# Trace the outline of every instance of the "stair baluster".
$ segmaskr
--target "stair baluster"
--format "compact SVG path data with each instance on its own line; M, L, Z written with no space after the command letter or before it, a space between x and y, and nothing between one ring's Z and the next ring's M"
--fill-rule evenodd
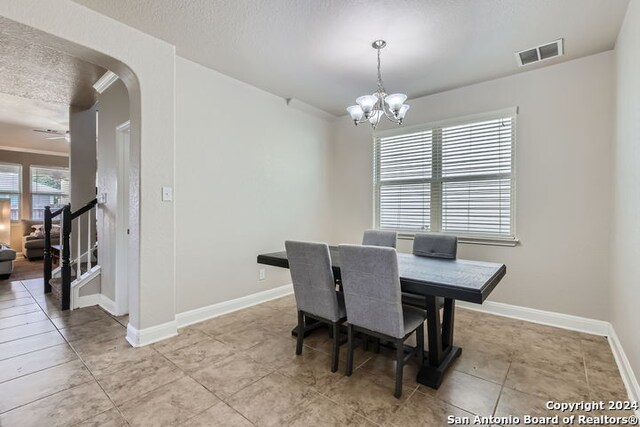
M46 206L44 216L44 230L45 234L44 239L45 239L44 248L44 293L51 293L51 287L50 282L52 274L52 267L51 244L51 233L52 223L51 210L50 206Z
M91 224L92 220L91 212L97 205L98 200L94 199L73 213L69 203L53 213L49 206L45 207L45 216L44 220L45 236L44 261L44 292L49 294L52 290L59 291L62 311L69 309L71 304L71 292L72 274L74 269L76 280L82 276L82 262L84 254L82 250L82 238L80 228L80 217L86 213L88 222L87 235L87 274L92 270L93 261L92 257L93 249L91 244L92 230ZM57 217L61 214L60 259L60 265L61 281L52 288L51 284L52 274L51 231L53 218ZM72 221L78 218L77 243L77 251L74 268L71 261L71 245Z
M71 285L71 274L70 251L70 240L72 216L70 205L65 205L62 215L62 250L61 259L62 287L61 291L62 297L61 305L62 310L68 310L70 307Z

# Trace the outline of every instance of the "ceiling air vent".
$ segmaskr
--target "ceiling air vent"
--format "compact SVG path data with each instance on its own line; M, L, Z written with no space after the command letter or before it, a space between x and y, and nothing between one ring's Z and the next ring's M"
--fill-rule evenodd
M515 53L519 66L524 66L563 55L563 39L558 39L558 40L532 48Z

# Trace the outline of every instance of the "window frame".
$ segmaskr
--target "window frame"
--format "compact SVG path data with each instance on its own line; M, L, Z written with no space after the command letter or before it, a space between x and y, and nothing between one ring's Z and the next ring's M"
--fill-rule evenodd
M430 204L430 214L429 225L433 224L433 212L439 212L435 221L438 225L437 230L425 232L430 233L448 234L457 236L460 243L480 244L498 246L515 246L519 243L516 230L516 188L517 184L516 161L517 119L518 107L512 107L503 109L417 125L374 132L372 139L373 145L373 203L374 207L373 220L373 227L380 230L380 195L381 183L379 178L380 146L379 140L383 138L394 137L412 133L432 131L436 128L436 132L441 134L442 128L463 125L486 120L493 120L506 117L512 117L511 154L511 172L509 177L511 182L510 197L510 236L489 236L469 234L442 232L439 227L442 221L442 197L435 200L437 209L432 209ZM441 176L432 176L428 178L416 179L409 179L413 183L439 183L441 196L443 183L457 180L443 180ZM417 231L397 230L399 239L412 240ZM442 155L442 139L434 136L431 144L441 144L431 151ZM434 168L442 167L441 157L433 160ZM433 194L433 187L430 193Z
M13 166L18 167L18 186L19 190L16 192L6 191L0 191L1 194L10 194L18 196L18 220L11 219L11 223L19 223L22 217L23 191L23 165L20 163L4 162L0 162L0 166L1 165Z
M53 166L37 165L29 165L29 180L30 214L30 218L34 220L34 202L33 198L37 195L50 196L65 196L68 200L70 197L70 193L55 193L39 192L35 192L33 186L33 172L34 168L39 169L65 171L69 174L69 182L70 180L70 168L61 166Z

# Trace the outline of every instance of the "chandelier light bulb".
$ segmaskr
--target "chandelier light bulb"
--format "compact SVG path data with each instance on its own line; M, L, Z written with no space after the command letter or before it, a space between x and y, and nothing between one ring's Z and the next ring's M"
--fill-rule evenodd
M407 111L411 108L410 107L408 104L403 104L400 108L396 116L399 120L400 120L404 119L405 116Z
M359 105L352 105L346 109L349 113L351 117L356 123L360 121L364 115L364 111L362 109Z
M357 104L358 104L366 116L370 114L378 100L377 96L371 95L364 95L366 96L361 96L356 99Z
M399 93L388 95L385 99L385 101L391 111L395 114L398 112L407 98L407 95Z

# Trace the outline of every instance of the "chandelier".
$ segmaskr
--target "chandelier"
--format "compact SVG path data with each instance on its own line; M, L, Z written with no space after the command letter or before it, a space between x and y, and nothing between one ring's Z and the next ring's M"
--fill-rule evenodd
M410 106L404 103L407 98L406 94L398 93L387 95L382 82L380 62L380 52L386 45L385 40L377 40L372 43L372 47L377 50L377 91L371 95L360 96L356 100L357 105L353 105L347 108L348 111L355 125L369 121L374 130L381 121L382 116L386 116L387 119L396 124L401 125L404 118Z

